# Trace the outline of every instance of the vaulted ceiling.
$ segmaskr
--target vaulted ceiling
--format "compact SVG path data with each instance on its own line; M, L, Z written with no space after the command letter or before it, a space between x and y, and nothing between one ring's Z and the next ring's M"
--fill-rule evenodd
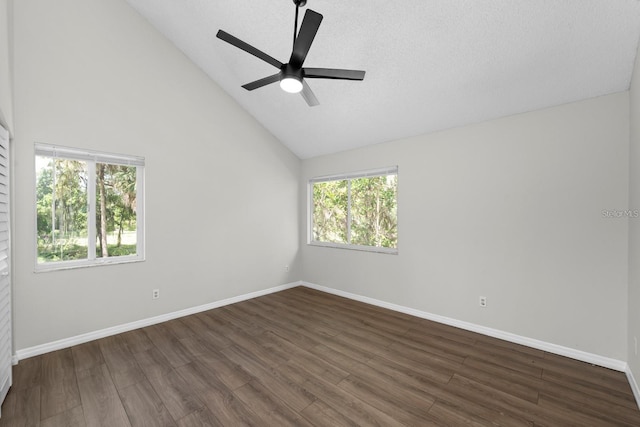
M295 6L291 0L126 0L264 126L300 158L308 158L440 130L626 90L629 86L640 35L640 0L359 0L343 1L311 0L301 9L300 22L307 7L322 14L324 19L305 62L308 67L343 68L366 70L365 81L308 80L321 105L309 108L301 96L282 91L277 83L249 92L241 85L278 72L272 66L216 38L217 30L222 29L283 62L288 62L292 47Z

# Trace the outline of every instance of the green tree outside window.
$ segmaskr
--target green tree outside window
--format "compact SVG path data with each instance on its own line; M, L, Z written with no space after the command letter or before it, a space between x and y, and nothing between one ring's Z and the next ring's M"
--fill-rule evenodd
M312 183L312 222L312 238L314 242L329 243L382 248L397 248L397 173L388 173L383 175L371 176L356 176L344 179L328 180L319 180Z

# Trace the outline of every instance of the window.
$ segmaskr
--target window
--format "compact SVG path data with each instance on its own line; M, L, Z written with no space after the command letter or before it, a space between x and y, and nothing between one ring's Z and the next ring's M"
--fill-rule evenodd
M35 144L36 203L36 271L114 263L144 260L143 210L144 206L144 158L131 156L101 153L64 147Z
M397 186L398 168L394 167L380 170L310 179L310 244L327 246L392 253L397 253Z

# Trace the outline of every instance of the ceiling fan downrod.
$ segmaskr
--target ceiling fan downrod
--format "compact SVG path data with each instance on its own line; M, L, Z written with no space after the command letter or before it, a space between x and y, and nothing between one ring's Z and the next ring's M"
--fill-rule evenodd
M296 6L294 25L293 42L294 47L297 36L298 31L297 28L298 24L299 8L305 6L307 2L307 0L293 0L293 2Z

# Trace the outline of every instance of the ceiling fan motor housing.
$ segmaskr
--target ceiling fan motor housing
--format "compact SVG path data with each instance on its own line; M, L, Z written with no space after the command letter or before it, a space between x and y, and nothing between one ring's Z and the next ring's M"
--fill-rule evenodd
M296 68L294 67L289 63L282 65L281 71L282 73L282 78L292 78L301 81L304 76L303 77L303 72L302 68Z

